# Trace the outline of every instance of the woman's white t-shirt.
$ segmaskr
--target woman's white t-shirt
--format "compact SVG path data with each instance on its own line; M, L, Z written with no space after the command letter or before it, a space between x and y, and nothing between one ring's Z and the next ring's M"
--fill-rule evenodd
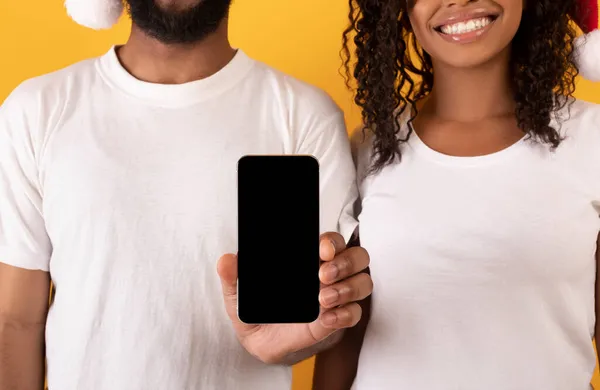
M600 227L600 106L577 100L560 130L567 137L554 153L547 145L533 143L525 139L500 152L480 157L452 157L430 149L413 133L403 149L403 159L374 175L365 175L371 153L369 137L357 150L362 210L359 216L361 243L370 253L374 286L372 315L361 352L354 390L588 390L596 362L592 341L595 319L596 242Z

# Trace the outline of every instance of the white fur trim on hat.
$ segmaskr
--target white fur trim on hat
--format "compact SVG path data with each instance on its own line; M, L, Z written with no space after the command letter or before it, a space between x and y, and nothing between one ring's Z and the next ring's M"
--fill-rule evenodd
M577 37L575 43L576 59L580 74L585 79L594 82L600 82L600 29L596 29L587 34Z
M110 28L117 23L123 12L124 7L122 0L65 0L65 7L69 15L74 21L83 26L97 30Z

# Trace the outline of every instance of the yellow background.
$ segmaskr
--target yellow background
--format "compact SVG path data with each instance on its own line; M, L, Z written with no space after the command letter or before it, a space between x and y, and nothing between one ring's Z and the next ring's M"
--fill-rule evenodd
M231 21L231 38L234 45L242 48L251 56L325 89L346 112L349 130L359 125L360 113L352 103L352 96L345 88L342 78L338 75L341 30L346 26L347 0L234 0ZM98 32L78 26L68 18L63 7L63 0L36 0L18 1L0 0L0 103L24 79L58 69L83 59L104 54L112 44L125 42L129 31L129 22L125 17L120 24L111 30ZM294 390L309 390L312 371L312 359L297 366L294 371ZM577 93L579 98L600 103L600 85L580 82ZM600 388L600 380L595 379L596 388Z

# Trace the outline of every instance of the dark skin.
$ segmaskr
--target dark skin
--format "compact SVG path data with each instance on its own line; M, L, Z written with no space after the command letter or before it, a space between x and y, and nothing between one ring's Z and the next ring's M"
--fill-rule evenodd
M48 297L50 286L50 279L48 273L40 271L34 271L19 269L0 263L0 390L24 390L33 389L38 390L43 389L45 369L44 360L45 342L44 338L46 317L48 310Z
M416 0L409 13L411 25L417 39L426 52L431 55L435 74L435 83L429 96L416 103L418 114L413 123L414 130L423 142L436 151L448 155L466 157L485 155L500 151L519 141L524 135L517 123L509 70L510 58L510 44L519 26L524 5L522 0L473 1L465 0ZM339 344L327 351L317 355L312 390L350 390L357 372L360 352L368 325L371 302L371 296L361 302L363 316L357 326L347 332ZM474 9L486 9L498 16L494 26L477 41L467 44L451 42L441 39L434 27L450 15ZM354 138L355 148L363 140L359 132ZM596 300L596 316L600 315L600 303ZM600 284L596 284L596 295L600 294ZM600 249L596 256L600 265ZM600 332L597 322L596 335ZM333 370L338 375L330 375ZM600 235L597 243L600 248Z

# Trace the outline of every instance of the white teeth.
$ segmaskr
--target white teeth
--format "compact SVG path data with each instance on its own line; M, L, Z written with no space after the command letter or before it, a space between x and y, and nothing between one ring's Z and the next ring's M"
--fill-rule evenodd
M441 26L440 29L444 34L454 35L458 34L462 34L478 30L484 28L492 22L492 17L484 17L482 18L474 19L464 22L460 22L458 23Z

